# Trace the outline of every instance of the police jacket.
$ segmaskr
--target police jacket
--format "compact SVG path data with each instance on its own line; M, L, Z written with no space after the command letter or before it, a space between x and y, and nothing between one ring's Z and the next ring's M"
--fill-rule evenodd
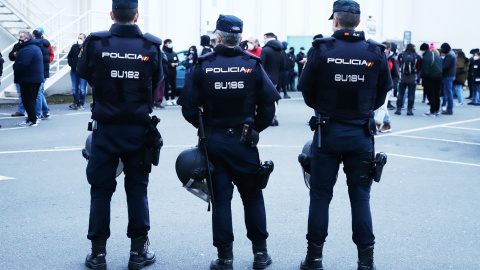
M329 116L341 120L365 120L373 117L375 110L384 104L387 92L393 87L392 80L384 50L385 46L371 40L365 41L364 33L350 30L337 30L331 38L317 39L313 51L306 64L297 88L302 91L305 103L323 116Z
M230 48L224 45L220 44L215 47L214 52L200 57L191 74L186 80L185 86L177 103L182 106L182 112L186 120L198 128L198 109L203 106L204 123L206 127L223 128L235 128L240 127L244 124L248 124L259 132L267 128L273 119L275 111L275 101L280 99L278 92L266 74L260 63L260 59L238 47Z
M49 78L49 74L50 52L50 43L48 40L41 38L42 39L38 39L40 43L40 47L42 52L43 58L44 76L45 78Z
M14 83L42 83L44 80L44 72L43 59L42 52L40 48L40 40L32 39L19 45L19 50L17 53L13 67L14 71Z
M262 49L260 56L261 61L264 68L268 76L272 81L274 85L278 84L279 78L279 73L284 70L286 65L285 54L283 45L280 41L276 40L269 40Z
M149 115L152 111L152 89L156 88L162 79L162 59L160 51L161 40L150 34L143 35L137 25L113 24L109 31L92 33L84 42L78 61L77 70L78 75L87 80L92 87L92 91L94 103L92 110L92 119L102 122L117 124L148 124L150 119Z
M75 72L78 61L78 56L80 52L81 45L77 44L73 44L69 52L67 57L68 61L68 65L70 66L72 71Z

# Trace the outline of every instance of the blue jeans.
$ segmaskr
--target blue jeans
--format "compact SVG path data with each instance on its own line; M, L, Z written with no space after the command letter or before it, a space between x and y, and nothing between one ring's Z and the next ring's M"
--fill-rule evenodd
M442 78L443 90L443 100L442 107L446 105L447 107L446 111L448 112L452 112L453 110L453 82L455 78L456 77L444 77Z
M15 84L19 100L18 111L19 113L24 114L25 114L26 111L23 104L20 90L20 84L16 83L18 84Z
M358 245L373 245L375 238L373 232L372 219L369 202L370 198L370 186L359 184L369 173L369 168L365 167L365 162L370 162L373 156L373 142L371 136L367 136L363 126L356 126L330 121L328 134L321 134L321 148L318 148L317 143L318 129L315 133L312 146L313 157L311 161L310 192L310 206L309 211L307 240L317 245L323 244L328 234L329 205L333 197L333 189L337 179L339 169L339 165L343 162L346 175L351 208L352 222L353 242Z
M472 103L480 104L480 82L475 82L473 83L472 94Z
M42 112L44 116L49 114L49 110L44 94L44 88L45 80L46 80L45 78L41 85L39 90L36 103L36 113L37 117L40 117L42 114Z
M457 84L455 86L454 84L454 89L457 97L458 103L462 103L463 101L463 85Z
M79 77L76 72L72 70L70 74L71 76L72 87L73 103L78 105L82 105L82 107L85 103L86 95L86 90L87 82L86 80Z

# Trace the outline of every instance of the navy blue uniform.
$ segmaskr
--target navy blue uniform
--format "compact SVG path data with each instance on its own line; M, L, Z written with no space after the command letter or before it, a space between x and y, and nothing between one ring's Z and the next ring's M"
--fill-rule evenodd
M263 241L269 236L266 227L266 217L262 191L254 183L254 176L260 166L258 148L239 142L242 125L247 124L257 132L261 132L268 127L274 117L275 109L274 102L280 99L279 94L266 74L258 58L244 51L239 47L229 48L220 44L215 47L214 52L199 57L198 63L188 77L183 91L178 102L182 107L182 112L186 120L198 128L198 109L203 106L204 121L207 134L207 146L209 158L215 168L212 178L216 215L212 215L213 231L213 245L217 247L225 247L231 245L234 239L232 225L231 202L234 186L236 185L243 201L245 210L245 221L247 229L247 236L253 243Z
M344 164L352 212L353 241L360 246L375 244L369 203L372 180L369 175L374 155L374 146L373 139L374 127L368 125L373 122L374 111L384 103L387 93L393 85L384 50L384 46L373 41L365 41L364 33L347 30L339 30L334 33L332 38L318 39L314 42L314 48L310 53L298 85L303 94L306 104L315 110L329 124L321 125L321 132L317 129L314 135L310 184L310 204L307 240L317 245L323 245L328 233L328 214L329 204L333 196L333 188L336 181L340 163ZM321 137L321 146L317 144L320 135Z
M152 166L145 161L145 143L144 138L150 119L149 115L152 111L152 90L158 85L162 78L162 57L160 51L161 40L149 34L143 35L137 25L113 24L109 31L93 33L87 37L79 57L77 68L78 75L87 80L92 87L94 103L92 110L92 119L94 120L90 158L87 168L87 179L91 186L91 203L89 228L87 238L93 241L109 239L110 205L111 197L116 188L115 172L120 158L124 164L125 186L127 197L129 220L127 231L127 237L134 238L147 235L150 228L147 193L148 179Z

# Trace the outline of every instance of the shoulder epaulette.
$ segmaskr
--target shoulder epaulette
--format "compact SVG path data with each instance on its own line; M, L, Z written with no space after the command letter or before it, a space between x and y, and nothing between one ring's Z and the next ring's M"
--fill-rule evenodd
M160 45L162 44L162 40L159 38L149 33L145 33L143 36L145 39L153 43L153 44Z
M89 35L94 39L100 39L103 47L109 46L109 38L113 35L108 31L100 31L98 32L94 32Z
M369 39L366 41L369 45L368 49L373 52L375 52L377 46L380 47L381 51L384 52L386 48L386 45L379 43L371 39Z
M246 51L243 51L243 59L248 60L252 59L256 61L257 63L261 63L261 59L255 55L252 54Z
M327 38L320 38L316 39L312 42L312 46L315 48L319 48L320 46L320 44L325 43L328 49L333 49L334 45L334 43L336 40L337 39L333 37L329 37Z

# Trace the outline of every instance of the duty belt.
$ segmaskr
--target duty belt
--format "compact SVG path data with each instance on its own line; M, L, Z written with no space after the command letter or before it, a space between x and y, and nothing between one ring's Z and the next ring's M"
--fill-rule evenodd
M242 130L240 127L234 128L226 128L214 127L210 127L212 128L207 128L207 131L212 132L219 133L223 133L231 137L240 136L241 136Z

